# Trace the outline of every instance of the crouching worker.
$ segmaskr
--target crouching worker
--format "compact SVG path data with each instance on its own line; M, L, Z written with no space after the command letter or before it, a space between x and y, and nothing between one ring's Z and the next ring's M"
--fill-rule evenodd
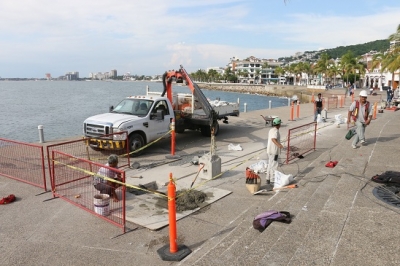
M277 117L272 121L273 128L270 129L268 136L267 152L268 156L268 163L266 175L266 180L267 184L270 184L272 178L273 178L278 166L278 156L283 146L280 142L280 136L279 129L281 125L281 119Z
M94 187L102 194L107 194L112 198L114 202L118 202L119 200L115 190L120 186L120 185L114 182L105 180L105 179L101 177L107 177L111 179L114 179L121 182L123 181L119 173L116 172L110 169L105 167L101 167L97 173L97 174L94 179ZM118 167L118 156L113 154L108 157L108 162L106 166L117 169Z

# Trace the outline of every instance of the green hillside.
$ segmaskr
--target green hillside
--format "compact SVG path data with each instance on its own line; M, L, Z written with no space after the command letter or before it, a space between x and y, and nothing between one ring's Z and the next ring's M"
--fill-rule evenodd
M346 46L340 46L336 48L326 50L327 54L332 58L339 58L349 50L353 52L353 53L356 57L364 54L369 52L373 50L378 52L382 52L386 51L389 47L390 43L388 39L384 40L378 40L361 44Z
M352 45L346 46L340 46L335 48L318 51L305 51L304 54L313 54L312 59L304 59L304 55L297 57L289 56L291 57L286 57L278 58L279 61L283 61L287 63L297 59L302 59L305 61L313 61L313 62L317 61L319 57L322 52L326 52L330 58L334 59L339 58L343 55L350 50L356 57L372 51L382 52L386 51L389 47L390 43L388 39L383 40L378 40L361 44Z

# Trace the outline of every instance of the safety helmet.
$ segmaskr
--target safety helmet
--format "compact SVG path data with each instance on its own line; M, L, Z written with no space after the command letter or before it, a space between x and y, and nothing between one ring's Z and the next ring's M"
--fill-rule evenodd
M363 91L360 91L359 96L362 97L367 97L368 96L366 91L365 90L361 90Z
M277 118L274 118L273 122L273 126L281 124L281 119L279 117L275 117Z

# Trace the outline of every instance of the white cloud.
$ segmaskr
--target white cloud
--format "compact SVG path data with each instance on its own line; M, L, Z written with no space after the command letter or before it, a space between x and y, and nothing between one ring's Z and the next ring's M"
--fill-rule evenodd
M31 75L43 76L45 72L60 72L54 76L63 75L66 71L77 70L84 74L94 71L107 71L112 68L118 68L119 73L126 72L141 74L155 74L173 68L177 69L181 63L189 69L207 68L209 66L225 66L232 56L243 58L252 55L263 58L275 58L291 55L299 51L316 50L320 47L331 48L342 45L356 44L386 38L395 31L398 23L399 6L376 9L375 13L359 11L355 14L345 15L338 11L322 15L316 11L291 10L290 8L295 2L285 5L279 1L281 10L272 11L266 15L262 9L262 5L270 7L274 3L238 0L217 0L189 1L177 0L172 3L164 0L136 1L87 0L83 1L73 0L68 1L52 0L25 0L21 1L1 0L0 5L0 55L1 61L0 76ZM24 68L37 64L38 68Z

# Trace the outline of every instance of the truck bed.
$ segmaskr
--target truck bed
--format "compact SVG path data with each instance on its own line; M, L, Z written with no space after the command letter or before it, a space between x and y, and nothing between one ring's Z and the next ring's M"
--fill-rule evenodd
M215 100L216 101L210 101L210 103L212 107L218 115L218 118L221 119L225 117L226 116L239 116L240 112L239 109L240 108L239 103L235 103ZM201 109L195 109L193 113L193 118L198 117L205 116L205 112Z

